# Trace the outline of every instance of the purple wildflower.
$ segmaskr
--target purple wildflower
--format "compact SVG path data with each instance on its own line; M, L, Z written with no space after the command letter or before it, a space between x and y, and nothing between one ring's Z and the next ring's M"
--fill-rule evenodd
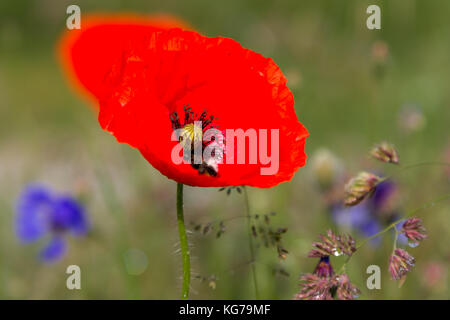
M326 257L321 257L319 261L314 270L313 274L314 274L322 278L330 278L333 276L334 272L332 266L331 267L329 256L324 256Z

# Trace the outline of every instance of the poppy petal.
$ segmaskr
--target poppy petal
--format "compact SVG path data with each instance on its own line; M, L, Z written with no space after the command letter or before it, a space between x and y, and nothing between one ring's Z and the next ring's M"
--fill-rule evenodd
M142 36L144 33L161 30L173 27L187 27L186 23L174 17L162 15L144 16L133 14L122 14L118 15L104 14L83 16L81 29L77 29L65 31L58 46L58 55L63 68L71 82L80 93L88 97L96 106L98 105L96 97L101 90L105 75L113 63L117 60L124 49L131 43Z

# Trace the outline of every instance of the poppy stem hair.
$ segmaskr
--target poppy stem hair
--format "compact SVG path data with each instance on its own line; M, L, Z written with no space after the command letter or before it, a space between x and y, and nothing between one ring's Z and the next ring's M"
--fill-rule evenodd
M189 295L190 281L190 255L187 238L185 224L184 220L183 205L183 184L179 183L177 185L177 219L178 227L180 242L180 246L182 257L183 278L182 287L182 300L187 300Z

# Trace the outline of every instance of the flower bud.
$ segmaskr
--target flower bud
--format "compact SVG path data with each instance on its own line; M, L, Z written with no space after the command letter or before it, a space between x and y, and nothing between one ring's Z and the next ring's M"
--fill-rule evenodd
M422 220L419 218L417 218L413 217L415 218L410 218L405 221L400 232L404 234L408 239L412 241L413 244L418 245L420 241L427 237L425 228L422 224Z
M330 230L327 231L327 236L323 235L319 235L321 242L315 242L312 244L314 248L309 252L308 257L319 257L321 258L331 256L339 256L343 254L350 256L356 251L355 240L349 235L341 235L335 234Z
M415 263L415 258L406 251L402 249L396 248L389 259L389 271L393 280L399 280L405 277L407 273L411 270Z
M352 300L358 297L361 293L361 291L355 286L351 283L349 278L347 274L341 274L336 276L335 280L337 284L336 295L339 300Z
M298 300L331 300L333 299L331 291L335 284L333 280L329 278L322 278L317 275L309 273L311 274L305 274L300 277L300 292L296 294L295 299Z
M383 162L388 163L398 164L399 162L399 158L398 153L395 147L391 144L386 142L382 142L374 147L370 152L371 156Z
M305 274L300 277L300 292L296 294L295 299L300 300L330 300L334 299L345 300L352 300L356 298L360 295L360 290L350 282L350 280L347 274L338 274L332 277L323 278L315 274Z
M365 172L360 172L358 175L350 180L345 187L345 197L344 201L345 205L349 206L353 206L358 204L374 191L378 183L382 181L381 178L371 173Z

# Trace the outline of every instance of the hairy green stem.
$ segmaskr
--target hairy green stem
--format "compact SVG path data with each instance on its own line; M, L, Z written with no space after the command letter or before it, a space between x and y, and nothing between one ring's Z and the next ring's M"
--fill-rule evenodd
M247 191L246 186L243 186L244 191L244 195L246 207L247 215L247 224L248 232L249 246L251 258L251 264L252 274L255 292L255 295L256 299L259 299L257 279L255 261L255 254L254 250L251 226L251 221L250 208L248 195Z
M187 300L189 295L190 281L190 255L184 220L183 205L183 184L179 183L177 185L177 217L178 227L180 242L180 246L182 258L183 277L182 288L182 300Z

